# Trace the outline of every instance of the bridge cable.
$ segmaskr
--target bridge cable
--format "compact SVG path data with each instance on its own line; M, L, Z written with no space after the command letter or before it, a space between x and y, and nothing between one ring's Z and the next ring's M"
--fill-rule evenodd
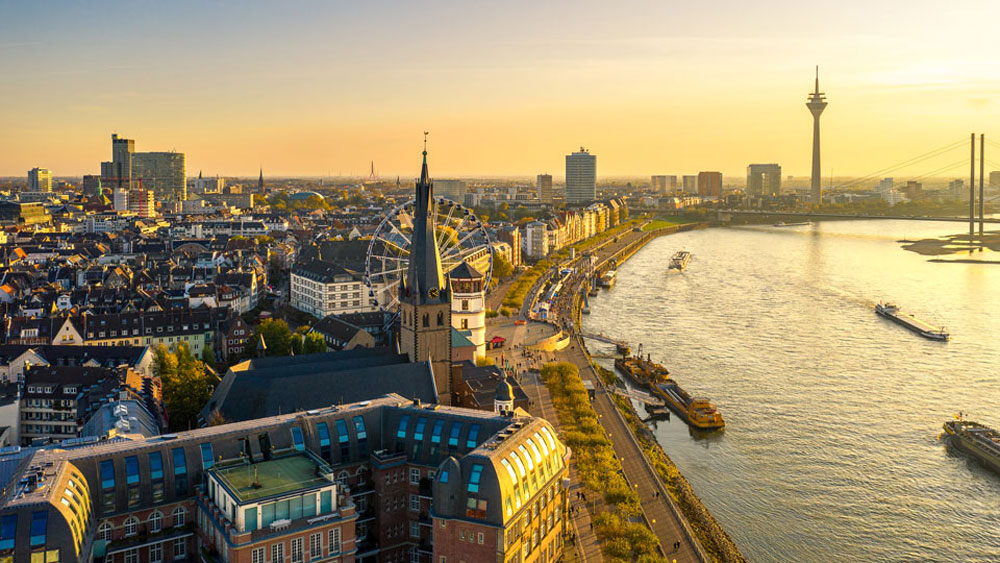
M886 173L895 171L904 167L911 166L949 152L965 145L966 141L963 139L938 148L885 168L876 171L864 176L840 183L828 190L840 189L876 178Z

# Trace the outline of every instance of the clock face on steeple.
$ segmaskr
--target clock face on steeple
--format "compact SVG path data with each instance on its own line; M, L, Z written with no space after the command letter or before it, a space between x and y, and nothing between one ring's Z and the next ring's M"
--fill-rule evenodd
M433 299L434 299L438 298L439 294L439 292L438 288L431 288L428 292L429 297Z

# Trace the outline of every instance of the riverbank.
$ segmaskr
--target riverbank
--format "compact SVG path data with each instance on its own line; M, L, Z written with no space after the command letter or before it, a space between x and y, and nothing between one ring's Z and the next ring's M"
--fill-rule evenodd
M668 491L673 503L697 540L714 561L742 563L746 561L730 535L724 530L698 496L637 414L629 401L614 396L614 404L618 411L625 419L631 431L638 441L647 463L654 468L664 488ZM600 264L598 268L613 258L616 264L621 265L655 238L681 231L708 227L704 224L676 225L646 232L644 236L620 250ZM577 286L571 310L574 324L579 329L582 300ZM602 384L615 384L614 374L602 368L597 368ZM594 363L581 338L581 349L593 366Z

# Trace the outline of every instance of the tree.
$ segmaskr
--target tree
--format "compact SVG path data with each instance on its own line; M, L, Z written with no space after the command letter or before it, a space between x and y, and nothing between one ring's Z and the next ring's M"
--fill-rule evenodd
M493 270L493 279L501 279L509 277L513 274L513 267L509 261L500 253L494 253Z
M297 332L291 335L290 346L291 352L296 355L301 355L303 352L303 339L302 335Z
M216 362L214 347L210 344L206 344L202 354L202 361L209 365L214 365Z
M291 350L291 332L288 325L284 320L266 319L256 328L257 341L263 335L266 346L266 355L271 356L288 356Z
M306 354L318 353L325 352L327 348L326 342L321 334L315 332L311 332L305 335L305 340L303 346L303 352Z
M154 373L160 378L163 388L163 396L171 430L186 430L196 426L199 413L210 398L213 390L214 381L207 371L204 363L194 356L186 344L179 343L176 352L170 352L162 343L154 350Z

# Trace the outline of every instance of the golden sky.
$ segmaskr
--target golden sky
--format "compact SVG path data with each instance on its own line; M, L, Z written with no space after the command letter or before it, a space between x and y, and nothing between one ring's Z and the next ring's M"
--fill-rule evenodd
M820 4L797 2L536 2L517 0L502 3L455 0L451 2L106 2L0 3L0 175L22 176L33 166L49 167L56 176L99 172L99 161L110 159L110 133L135 139L137 150L177 150L187 154L188 174L255 175L260 165L267 175L366 175L371 159L384 177L417 176L423 131L429 129L432 176L563 174L564 155L584 145L598 156L598 176L642 176L720 170L737 180L750 162L778 162L786 175L809 173L812 123L805 102L817 63L830 104L823 116L823 173L857 177L978 132L999 134L1000 2L846 1ZM960 150L895 175L922 174L964 158Z

